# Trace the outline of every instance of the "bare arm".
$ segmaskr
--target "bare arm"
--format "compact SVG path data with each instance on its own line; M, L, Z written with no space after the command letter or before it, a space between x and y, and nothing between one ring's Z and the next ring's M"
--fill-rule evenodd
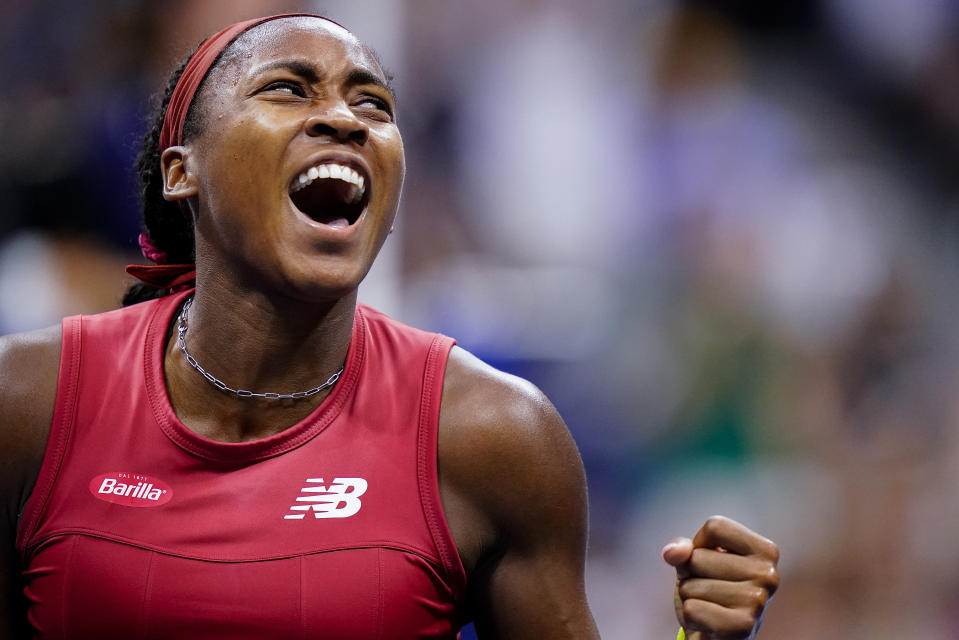
M440 483L444 509L467 574L470 603L477 632L483 640L513 638L594 639L599 637L585 594L584 570L587 535L587 505L585 475L578 451L560 417L542 393L523 380L498 372L459 348L450 354L440 418ZM663 550L666 561L677 568L677 617L689 632L689 640L735 639L749 637L778 584L778 549L774 543L726 517L711 517L692 539L676 538Z
M30 637L26 626L25 605L20 582L21 565L15 547L16 534L19 518L36 481L43 458L55 401L60 353L60 327L56 327L41 331L0 338L0 506L2 510L0 517L0 638L15 638Z
M587 533L587 505L585 477L580 456L567 429L549 401L529 383L493 370L458 348L451 356L443 398L440 427L440 475L444 506L467 572L470 602L478 635L485 639L514 638L587 639L599 638L585 595L584 568Z

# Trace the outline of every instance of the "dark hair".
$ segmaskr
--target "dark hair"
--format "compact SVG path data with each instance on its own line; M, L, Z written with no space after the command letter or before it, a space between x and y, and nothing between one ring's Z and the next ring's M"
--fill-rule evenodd
M166 111L175 88L187 64L197 50L193 50L173 71L162 94L155 96L135 165L143 231L160 251L166 253L170 264L191 263L195 261L193 222L177 202L171 202L163 199L163 177L161 171L159 141ZM144 283L134 283L127 291L123 299L124 306L166 296L171 292L167 289L159 289ZM200 132L201 119L195 107L197 101L195 98L188 111L183 127L182 140L187 141ZM219 63L219 57L211 66L211 70ZM200 95L204 79L195 95Z

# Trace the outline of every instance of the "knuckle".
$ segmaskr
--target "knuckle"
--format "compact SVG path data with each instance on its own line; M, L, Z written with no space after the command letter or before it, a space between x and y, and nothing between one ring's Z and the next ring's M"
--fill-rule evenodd
M755 587L749 595L749 601L754 615L758 616L763 610L769 598L769 592L765 589L761 587Z
M780 582L780 577L778 571L775 566L770 566L762 577L762 581L765 587L769 592L771 594L777 590Z
M730 614L728 627L729 637L736 638L746 638L752 631L756 623L757 616L751 612L737 609Z
M711 534L718 533L722 528L727 519L723 516L717 515L713 515L706 520L703 526L704 531Z
M732 618L730 630L737 634L741 634L744 638L750 634L756 622L756 616L745 611L737 611L737 614Z
M779 563L780 557L780 551L779 547L775 543L771 543L771 546L768 552L771 562L775 565Z

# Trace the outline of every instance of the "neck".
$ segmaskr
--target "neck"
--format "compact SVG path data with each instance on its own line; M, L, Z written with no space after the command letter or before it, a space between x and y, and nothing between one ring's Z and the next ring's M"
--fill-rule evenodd
M197 292L190 309L186 343L192 356L212 375L234 388L260 392L293 393L317 387L343 366L351 339L356 292L332 301L310 303L281 296L271 296L259 291L244 290L198 273ZM267 400L237 397L218 389L191 367L176 345L175 330L167 348L166 369L168 389L177 414L186 425L204 436L223 441L244 441L272 435L304 419L328 394L329 390L301 400Z

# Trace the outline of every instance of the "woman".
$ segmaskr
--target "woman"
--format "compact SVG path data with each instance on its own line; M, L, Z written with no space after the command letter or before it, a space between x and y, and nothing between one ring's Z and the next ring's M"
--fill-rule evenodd
M3 530L2 615L5 631L54 637L211 637L448 638L472 618L481 637L597 638L582 584L587 521L585 481L577 450L556 411L532 385L488 367L446 338L403 326L355 302L357 289L390 231L404 178L404 154L389 83L374 55L347 30L323 18L298 13L235 24L207 40L171 82L162 119L151 131L141 157L146 255L165 266L134 271L155 287L135 287L127 301L155 298L100 316L66 319L62 326L0 342L0 483L7 499ZM666 561L678 568L677 611L686 629L731 638L748 637L777 582L775 545L732 521L713 517L693 539L676 539L663 550Z

